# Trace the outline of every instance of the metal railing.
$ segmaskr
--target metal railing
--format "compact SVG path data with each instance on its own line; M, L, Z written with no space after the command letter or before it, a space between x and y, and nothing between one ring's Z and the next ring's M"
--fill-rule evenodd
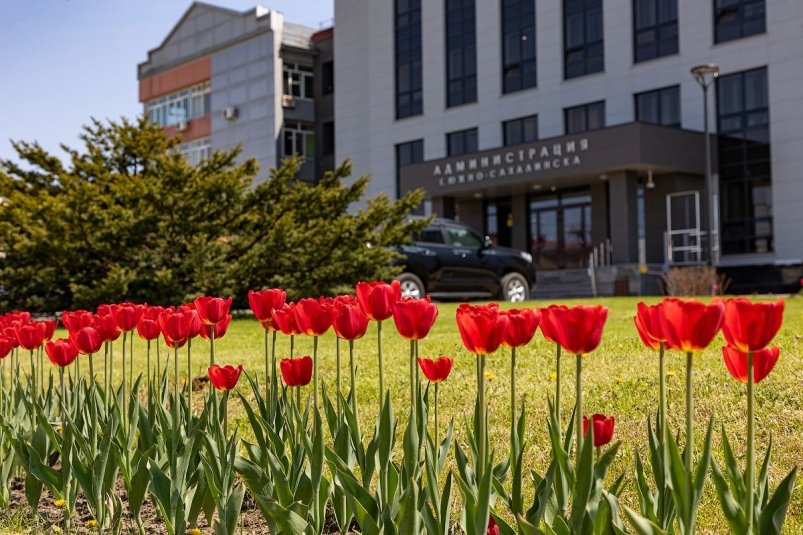
M713 239L709 250L709 235L706 231L695 229L685 229L664 232L664 262L666 266L683 265L692 265L710 263L716 264L719 259L719 238L717 230L712 233ZM713 258L709 260L709 251L710 250Z
M598 295L597 285L596 268L599 267L612 265L612 258L613 250L612 245L609 239L607 239L595 246L589 254L589 258L587 271L590 281L594 298Z

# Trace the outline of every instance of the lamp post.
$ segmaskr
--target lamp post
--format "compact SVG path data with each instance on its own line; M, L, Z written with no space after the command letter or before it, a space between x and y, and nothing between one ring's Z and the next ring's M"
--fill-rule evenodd
M704 64L696 66L691 69L691 74L694 79L701 87L703 91L704 117L705 153L706 161L706 169L705 186L706 198L708 201L708 229L707 233L708 241L708 262L711 266L715 264L714 251L714 222L715 214L719 212L715 200L715 184L712 183L711 156L711 147L708 122L708 98L707 93L709 88L719 75L719 67L715 64ZM718 226L718 217L716 222Z

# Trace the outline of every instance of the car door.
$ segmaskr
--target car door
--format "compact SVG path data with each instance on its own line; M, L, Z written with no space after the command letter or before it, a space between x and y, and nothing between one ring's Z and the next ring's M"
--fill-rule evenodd
M428 293L436 292L449 291L450 285L448 262L443 261L451 257L451 248L446 242L446 238L441 225L432 225L413 236L414 245L404 246L403 251L407 257L407 269L421 277L426 286Z
M483 253L483 244L479 237L467 227L455 225L445 225L444 227L448 242L451 247L451 256L453 285L456 291L474 294L479 293L487 293L493 295L497 292L499 283L497 277L487 265Z

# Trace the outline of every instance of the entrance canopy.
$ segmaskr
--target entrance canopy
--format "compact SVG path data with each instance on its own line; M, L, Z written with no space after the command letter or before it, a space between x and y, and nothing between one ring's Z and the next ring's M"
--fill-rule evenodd
M400 191L404 192L418 188L426 189L428 198L470 196L478 192L491 196L543 189L580 186L607 173L624 170L663 173L675 172L686 174L703 175L705 170L704 137L701 133L643 123L628 123L578 134L550 138L531 143L482 151L405 166L400 169Z

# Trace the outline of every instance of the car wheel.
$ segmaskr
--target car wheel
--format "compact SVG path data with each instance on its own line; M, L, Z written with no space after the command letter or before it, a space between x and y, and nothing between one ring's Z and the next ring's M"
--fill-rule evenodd
M503 298L507 301L512 302L521 302L529 299L529 286L525 278L521 274L513 272L515 273L509 273L501 278Z
M409 298L423 298L425 295L425 288L423 283L420 278L413 274L408 272L406 272L399 275L397 278L400 284L401 295L402 299Z

